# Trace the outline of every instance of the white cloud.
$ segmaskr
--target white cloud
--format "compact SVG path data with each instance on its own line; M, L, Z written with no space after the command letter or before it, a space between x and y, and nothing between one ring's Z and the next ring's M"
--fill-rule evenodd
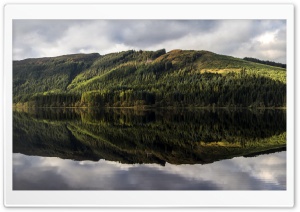
M272 43L275 41L275 37L278 32L278 30L274 31L276 32L267 32L257 37L257 40L263 44L267 44Z

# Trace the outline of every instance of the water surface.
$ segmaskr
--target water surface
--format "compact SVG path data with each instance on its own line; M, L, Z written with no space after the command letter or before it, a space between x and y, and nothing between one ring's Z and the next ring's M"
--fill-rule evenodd
M13 189L19 190L165 190L286 190L286 116L284 110L207 110L199 109L189 110L185 109L159 110L109 109L102 110L80 109L38 109L26 111L14 111L13 122Z

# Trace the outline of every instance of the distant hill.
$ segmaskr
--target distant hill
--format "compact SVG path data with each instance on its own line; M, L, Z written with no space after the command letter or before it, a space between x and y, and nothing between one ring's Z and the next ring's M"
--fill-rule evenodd
M244 60L254 62L262 64L264 64L268 65L282 68L286 68L286 64L278 63L271 61L267 61L261 60L254 58L249 57L246 57L242 59Z
M167 52L162 49L157 51L136 51L132 50L102 55L97 53L89 54L77 54L55 57L28 59L13 62L13 101L15 106L38 107L127 107L143 107L147 106L158 107L172 106L177 107L195 106L244 107L284 107L286 103L286 69L275 67L228 56L216 54L208 51L180 50L174 50Z

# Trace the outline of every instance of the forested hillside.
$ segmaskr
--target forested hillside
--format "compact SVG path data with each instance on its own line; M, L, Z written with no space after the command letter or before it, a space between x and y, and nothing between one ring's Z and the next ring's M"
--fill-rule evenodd
M147 106L160 107L172 106L181 107L191 106L212 107L284 107L286 103L286 70L279 67L274 67L228 56L220 55L208 51L174 50L167 53L163 49L156 51L136 51L132 50L104 55L95 54L82 54L68 55L50 58L27 59L13 62L13 101L15 106L36 107L143 107Z

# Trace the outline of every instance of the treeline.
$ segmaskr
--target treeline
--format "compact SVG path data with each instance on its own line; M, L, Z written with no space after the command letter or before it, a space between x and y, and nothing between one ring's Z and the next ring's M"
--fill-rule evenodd
M191 77L180 79L180 83L176 84L171 80L166 77L162 82L153 85L145 83L145 86L127 87L116 87L109 89L101 89L84 92L80 94L73 93L37 95L29 99L30 105L40 107L139 107L143 106L164 107L168 106L179 107L193 106L210 107L284 107L286 104L286 85L280 82L272 80L268 78L255 75L249 75L245 72L241 73L232 73L224 76L220 74L206 73Z
M78 105L76 103L80 101L80 95L72 94L49 94L43 95L39 94L41 95L36 95L30 98L26 105L24 106L31 107L74 107Z
M246 57L242 59L244 60L257 63L264 64L268 65L282 68L286 68L286 64L279 63L271 61L267 61L261 60L254 58Z
M80 106L95 107L111 106L118 107L142 106L147 105L155 105L156 103L156 95L157 94L146 91L121 90L123 91L94 91L83 93L81 99Z

